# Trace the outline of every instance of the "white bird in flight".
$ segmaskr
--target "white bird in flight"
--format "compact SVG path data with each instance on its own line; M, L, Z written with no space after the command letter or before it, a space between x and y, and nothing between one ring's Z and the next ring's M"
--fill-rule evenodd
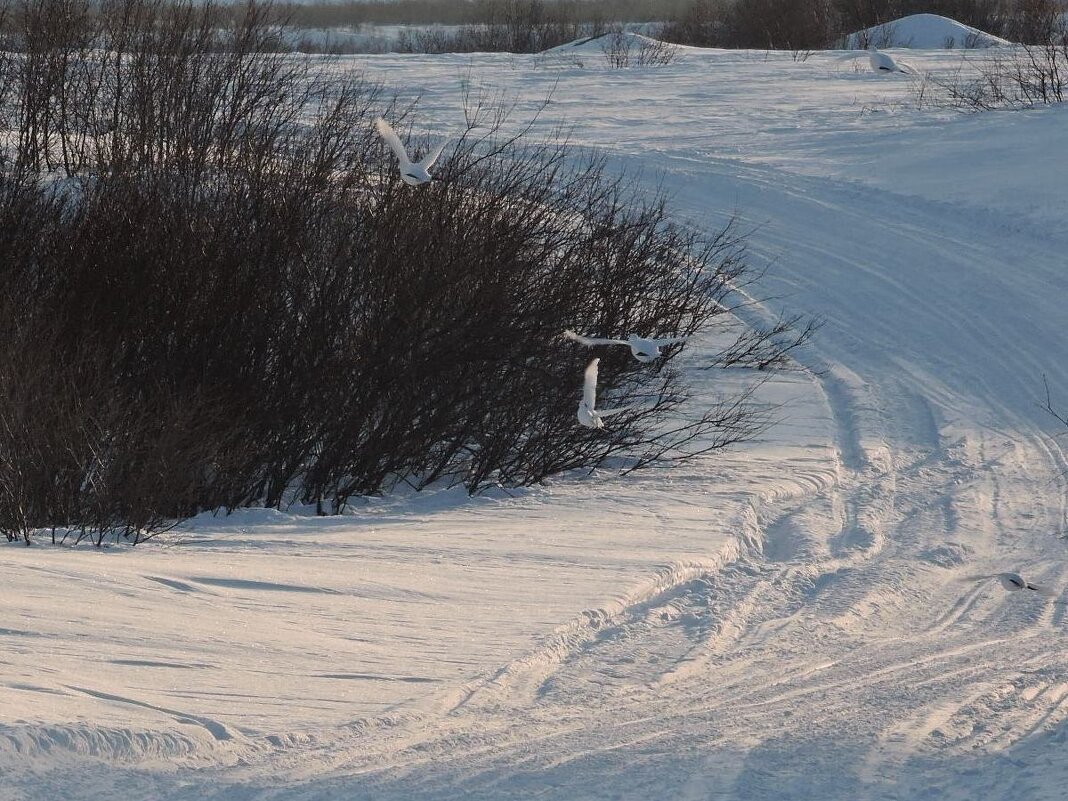
M562 335L587 347L602 345L622 345L629 346L635 359L644 363L651 363L661 356L661 348L687 341L684 337L665 338L661 339L644 338L631 333L627 340L589 337L580 335L570 330L565 330Z
M389 146L397 157L399 162L400 177L407 185L418 186L431 182L433 178L429 171L441 154L449 140L448 136L418 162L413 163L408 156L406 149L393 129L383 118L379 117L374 120L376 130Z
M625 411L627 407L609 410L596 410L596 392L598 377L599 358L594 358L585 369L583 392L583 396L578 405L577 415L579 423L585 427L599 429L604 428L603 418Z
M1012 592L1023 590L1033 591L1045 596L1052 596L1057 594L1042 586L1027 581L1018 574L1009 572L991 574L967 576L961 580L968 581L980 581L997 578L1005 590Z

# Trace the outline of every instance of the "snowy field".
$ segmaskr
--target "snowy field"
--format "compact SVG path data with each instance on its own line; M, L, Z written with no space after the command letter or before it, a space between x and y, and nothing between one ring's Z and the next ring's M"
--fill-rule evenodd
M422 100L418 125L431 132L458 127L462 82L519 98L518 120L552 92L539 126L567 125L575 145L596 149L649 185L667 187L679 217L714 230L736 212L752 229L751 256L770 265L763 314L784 308L826 320L799 371L769 385L769 397L786 403L779 423L757 442L710 459L629 476L565 476L534 490L472 499L451 491L373 501L338 519L260 511L197 520L163 542L132 549L5 547L0 637L0 800L117 799L323 801L369 799L1061 799L1068 777L1068 608L1059 601L961 578L1012 569L1059 592L1068 586L1068 464L1056 422L1043 411L1045 374L1055 403L1068 410L1068 107L969 116L917 106L910 76L871 73L864 56L685 50L669 67L609 71L596 51L563 56L370 56L341 61ZM894 51L917 70L949 75L962 67L960 51ZM712 394L732 378L704 371L698 342L685 353L703 390Z

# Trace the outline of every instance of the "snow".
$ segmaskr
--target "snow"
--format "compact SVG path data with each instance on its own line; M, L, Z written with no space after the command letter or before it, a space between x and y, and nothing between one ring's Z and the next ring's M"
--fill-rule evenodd
M870 45L880 48L891 48L895 47L921 49L983 48L1011 44L1006 40L943 16L927 13L906 16L884 24L871 27L848 35L844 46L849 49L863 49Z
M1060 798L1068 775L1068 606L958 577L1012 570L1060 592L1068 585L1066 457L1057 424L1041 408L1045 374L1056 404L1068 409L1068 310L1065 306L1068 188L1056 166L1068 125L1068 108L967 115L916 107L911 76L875 74L834 52L794 62L790 53L684 50L670 66L614 71L597 58L586 68L524 56L378 56L339 60L422 97L420 123L444 131L459 119L460 75L518 98L520 118L553 91L537 130L569 125L573 141L670 190L678 215L713 229L735 213L751 228L752 258L771 263L758 316L788 308L826 320L799 371L768 385L767 398L784 403L781 422L754 444L672 469L629 475L566 475L530 491L471 499L451 490L372 501L336 519L254 509L224 519L202 516L165 542L132 548L6 547L0 631L0 799L520 799L724 799ZM910 63L937 76L975 67L948 50L912 51ZM702 342L684 352L702 394L730 388L731 374L702 371Z
M582 37L571 42L545 50L544 54L587 54L600 55L608 48L615 47L637 51L643 46L657 46L662 44L655 39L642 33L631 30L624 30L615 34L611 33L588 37Z

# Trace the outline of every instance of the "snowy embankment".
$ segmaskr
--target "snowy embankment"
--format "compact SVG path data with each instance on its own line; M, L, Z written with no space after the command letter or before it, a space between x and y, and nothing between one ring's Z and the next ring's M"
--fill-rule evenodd
M992 34L982 31L949 18L934 14L923 13L911 15L886 23L855 32L847 36L844 45L847 49L863 49L869 46L881 48L942 49L973 49L1010 45L1008 41Z
M4 550L5 605L0 613L0 800L52 798L260 799L656 798L837 799L1058 797L1068 775L1068 618L1065 606L962 577L1012 568L1058 589L1068 586L1066 460L1055 424L1039 407L1046 373L1055 401L1068 408L1068 309L1065 305L1068 187L1051 168L1068 127L1068 108L969 116L915 109L907 75L873 73L829 52L796 63L789 54L684 50L674 64L656 69L610 70L515 56L373 57L346 63L425 97L421 122L447 130L459 117L460 74L520 96L529 109L555 87L541 125L571 124L574 140L671 189L680 215L713 229L736 211L751 228L753 257L773 261L760 314L786 307L827 321L804 363L820 371L784 377L767 390L784 402L783 421L760 441L728 455L624 478L567 476L521 495L468 500L450 493L375 502L347 517L324 519L260 512L195 521L173 546L97 551L13 546ZM961 67L960 54L915 51L909 59L919 70L948 74ZM730 376L700 372L700 387L713 394Z
M543 51L543 55L547 54L566 55L571 54L598 55L603 53L606 48L613 46L624 48L639 49L644 46L649 47L659 45L658 40L637 31L623 31L617 34L602 34L594 36L583 37L575 40Z

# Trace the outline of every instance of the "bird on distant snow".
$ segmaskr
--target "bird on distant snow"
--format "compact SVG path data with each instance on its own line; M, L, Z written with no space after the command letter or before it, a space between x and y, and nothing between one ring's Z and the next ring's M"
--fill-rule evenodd
M391 126L383 118L379 117L374 122L377 132L389 146L397 157L399 162L400 177L407 185L418 186L431 182L433 178L429 170L435 163L449 140L448 136L418 162L413 163L410 159L404 146Z
M624 345L630 347L633 357L642 363L651 363L661 356L661 348L687 341L685 337L678 337L658 339L641 337L633 333L626 340L588 337L580 335L570 330L564 330L563 336L588 347L603 345Z
M880 51L873 46L869 51L869 59L871 67L873 71L896 72L908 73L908 70L904 68L900 65L889 55Z
M1005 590L1011 592L1026 590L1032 591L1044 596L1052 596L1057 594L1042 586L1027 581L1018 574L1011 572L1004 572L992 574L967 576L960 580L965 581L981 581L989 579L998 579Z
M603 418L626 411L626 408L621 408L609 410L596 410L596 392L598 377L599 358L594 358L585 369L583 392L583 396L578 405L577 416L579 423L585 427L599 429L604 428Z

